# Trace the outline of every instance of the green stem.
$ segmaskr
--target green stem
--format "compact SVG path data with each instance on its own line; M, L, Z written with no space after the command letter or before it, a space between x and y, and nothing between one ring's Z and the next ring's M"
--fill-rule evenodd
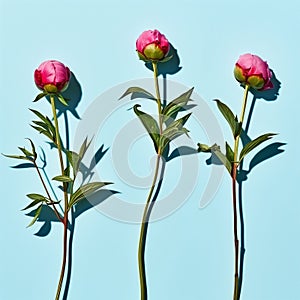
M36 163L35 159L33 162L33 163L40 179L47 195L50 201L50 205L54 206L53 207L54 212L59 221L61 221L63 224L63 218L61 218L60 214L58 213L60 212L58 212L53 200L52 200L49 192L43 178L38 166Z
M232 172L232 182L233 216L234 238L235 259L234 276L234 291L233 300L238 300L240 295L239 290L239 245L238 234L237 203L236 187L237 175L237 169L239 164L238 159L238 150L240 137L240 133L235 137L234 148L234 158ZM247 102L247 100L249 89L249 85L246 85L245 88L242 107L241 111L240 120L241 126L242 126L244 119Z
M55 300L59 300L63 281L65 272L66 265L67 251L67 240L68 218L68 203L67 184L63 182L64 200L64 215L63 222L64 226L63 237L63 255L60 276L56 294ZM61 142L59 132L58 120L57 117L55 103L55 99L53 95L51 95L50 98L55 127L56 133L56 146L57 146L60 165L61 170L61 174L64 175L64 164L63 160Z
M139 272L140 284L141 300L147 300L147 283L146 279L145 260L145 252L146 240L148 224L150 216L148 213L148 210L151 203L151 200L157 179L158 175L160 160L160 156L158 153L156 160L155 172L154 175L151 187L147 198L146 203L143 214L142 222L140 232L140 234L138 252L138 260Z
M161 156L161 151L160 146L157 151L156 165L155 168L154 175L151 187L147 198L146 203L143 214L142 222L140 232L138 252L138 264L139 270L140 286L141 300L147 300L148 295L147 290L147 285L145 265L145 254L146 238L147 234L148 224L150 217L151 211L149 211L149 208L158 176ZM152 62L153 69L154 75L154 80L156 93L156 97L158 109L158 113L160 136L163 130L162 123L162 109L160 95L158 80L158 75L157 62Z
M153 69L154 73L154 77L155 87L157 103L158 108L158 112L159 124L160 134L162 134L162 116L161 114L162 108L160 94L159 86L158 81L158 73L157 62L152 62Z

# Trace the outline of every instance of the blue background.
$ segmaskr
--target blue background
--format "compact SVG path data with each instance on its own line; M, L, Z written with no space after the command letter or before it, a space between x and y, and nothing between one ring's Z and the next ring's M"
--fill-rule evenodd
M281 83L278 100L270 102L260 99L256 104L249 132L251 138L266 132L280 132L273 140L286 143L284 152L262 163L253 170L244 185L244 209L246 225L246 251L242 300L300 300L300 237L299 166L298 162L299 144L298 134L299 122L299 3L289 0L282 3L271 1L188 1L104 1L29 1L1 0L1 79L1 153L17 154L17 147L26 145L25 137L30 137L38 143L44 141L28 126L32 119L31 107L50 114L50 106L45 102L31 103L37 92L33 79L33 71L45 59L58 59L71 68L82 88L83 96L76 110L80 116L100 93L126 81L152 76L151 72L139 61L135 52L135 40L143 30L156 28L165 34L178 51L182 70L169 78L191 87L206 100L222 126L225 138L229 138L229 129L219 114L212 99L220 98L236 112L240 110L242 90L232 76L233 66L239 55L249 51L266 59ZM213 201L203 209L199 209L199 198L202 192L201 183L185 204L172 215L150 225L146 255L149 286L149 299L197 299L218 300L232 298L233 275L232 209L231 204L230 178L226 175ZM27 229L30 218L20 211L28 202L25 195L32 192L42 192L33 170L17 170L10 168L15 162L1 156L0 279L0 299L54 299L61 261L61 226L54 224L49 235L42 237L35 236L41 225L37 224ZM92 209L78 217L74 240L73 271L68 299L117 299L128 300L139 299L138 271L136 262L139 225L115 221ZM112 178L115 171L108 168L110 156L106 154L99 164L104 177L115 182L114 188L119 189L117 178ZM199 181L209 174L210 167L205 164L206 155L198 155L201 171ZM151 152L146 152L134 166L143 174L142 161ZM165 174L169 181L176 180L176 172ZM122 194L135 195L134 188L128 187ZM195 143L200 140L200 136L191 130L191 136ZM52 162L48 172L55 172L57 166ZM71 129L79 121L70 117ZM149 140L145 139L144 148L151 149ZM143 190L142 201L146 198L147 190ZM123 111L131 119L132 113Z

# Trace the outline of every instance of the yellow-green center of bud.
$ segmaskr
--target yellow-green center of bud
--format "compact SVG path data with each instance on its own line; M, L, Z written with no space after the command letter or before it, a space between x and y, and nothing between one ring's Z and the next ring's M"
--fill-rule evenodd
M246 78L243 74L243 70L239 67L237 65L234 69L234 75L237 81L241 82L241 83L245 82L244 83L246 82Z
M251 87L255 89L259 89L263 88L263 87L265 83L264 79L262 77L255 75L251 76L247 79L248 83Z
M147 59L154 60L160 60L164 58L165 54L161 49L159 46L154 43L147 45L144 49L144 54Z
M57 93L58 91L57 87L55 85L51 84L47 84L44 86L44 90L49 93Z

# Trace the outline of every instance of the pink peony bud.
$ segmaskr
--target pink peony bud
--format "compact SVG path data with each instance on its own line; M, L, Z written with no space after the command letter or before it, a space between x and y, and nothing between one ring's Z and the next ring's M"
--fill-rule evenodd
M55 93L63 91L67 88L70 78L70 69L60 62L55 60L49 60L44 62L35 70L34 75L35 84L36 84L38 88L49 93Z
M145 61L159 61L164 59L167 55L170 49L170 45L169 42L163 34L162 34L157 30L147 30L149 31L144 31L139 37L136 42L136 49L140 58L141 59Z
M273 85L271 81L272 73L269 68L267 62L263 61L259 56L250 54L241 55L235 65L234 71L234 75L237 81L243 84L249 84L249 86L257 90L265 90L273 88Z

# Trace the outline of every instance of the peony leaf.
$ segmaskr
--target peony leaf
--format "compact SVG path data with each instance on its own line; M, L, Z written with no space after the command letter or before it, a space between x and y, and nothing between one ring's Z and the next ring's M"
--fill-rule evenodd
M74 205L80 201L81 200L89 196L97 191L102 187L106 185L113 184L109 182L94 182L92 183L88 183L84 185L79 188L71 195L70 200L68 206L68 210Z
M58 94L57 97L58 99L63 105L68 106L67 100L65 99L64 98L61 94Z
M228 143L226 141L225 145L226 149L226 156L230 163L231 161L231 164L234 160L234 153L232 149Z
M231 129L234 136L235 138L236 136L237 128L236 130L237 125L236 124L237 122L233 113L229 107L225 104L221 102L222 101L216 99L217 105L220 111L223 115L230 126Z
M73 169L74 177L78 173L80 161L81 161L79 154L73 151L68 151L66 152L68 160Z
M132 87L128 88L125 92L119 99L120 100L126 96L132 94L136 93L141 94L145 98L156 99L151 93L142 88L138 87Z
M41 92L43 93L38 94L34 100L32 101L35 102L36 102L43 98L43 97L47 95L47 93L45 92Z
M4 156L10 158L16 159L27 160L32 161L30 159L25 156L17 155L11 155L1 154Z
M27 138L27 141L28 139L31 145L33 156L35 160L37 157L37 155L33 141L31 139Z
M22 147L18 147L18 149L22 151L25 156L29 158L33 157L33 153L32 153L24 148Z
M271 133L266 133L268 134L264 134L246 144L242 150L241 149L239 160L240 161L250 152L262 143L272 138L272 137L277 134Z
M38 131L40 134L43 134L48 137L51 141L55 142L55 140L53 136L46 130L40 127L31 125L31 127Z
M188 114L181 118L172 122L163 132L161 137L160 138L160 146L162 150L169 144L171 140L173 140L181 135L186 134L187 136L189 131L185 128L183 127L186 122L191 115L191 113Z
M211 147L211 152L219 159L226 168L228 171L231 176L232 167L232 165L231 163L227 158L221 151L219 146L215 144Z
M35 223L39 216L41 212L42 208L42 203L36 210L35 214L33 219L27 227L27 228L31 226Z
M62 175L58 175L60 176L56 176L51 179L57 181L62 182L72 182L73 180L68 176Z
M35 200L33 201L28 205L24 208L21 210L23 211L33 207L41 202L43 202L43 200Z
M181 110L183 106L187 105L188 101L192 100L190 98L194 88L191 88L191 89L181 95L169 103L162 111L163 117L163 121L165 122L169 117L173 117L174 120L175 118L177 113Z
M149 134L154 144L155 150L158 151L159 142L160 136L159 128L157 123L155 119L151 116L142 111L141 111L137 108L141 106L138 104L137 104L133 107L134 111L141 121Z
M34 193L30 193L32 194L27 194L26 196L31 199L34 200L42 201L46 201L48 199L42 195Z

